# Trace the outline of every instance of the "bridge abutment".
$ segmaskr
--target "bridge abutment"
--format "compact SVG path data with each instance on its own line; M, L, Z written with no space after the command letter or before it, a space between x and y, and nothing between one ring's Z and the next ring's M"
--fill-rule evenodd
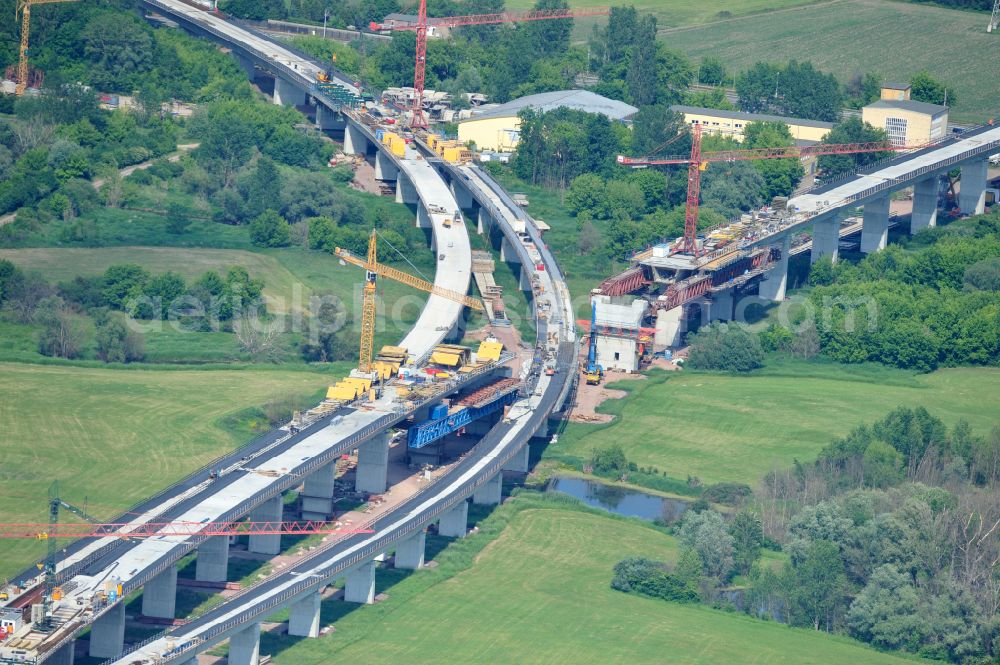
M89 656L93 658L112 658L118 656L123 649L124 641L125 608L124 601L120 600L110 610L95 621L91 627L89 651Z
M279 494L260 505L250 513L250 522L265 522L278 523L282 522L283 505L282 496ZM280 534L250 534L249 539L248 551L256 553L274 555L280 553L280 544L281 538Z
M468 500L463 500L440 515L438 529L439 536L461 538L466 536L468 531L467 523L468 519Z
M758 294L761 298L781 303L785 298L787 283L791 236L787 234L781 238L780 251L781 255L779 260L775 262L772 268L766 272L758 287Z
M924 229L936 226L936 221L938 210L938 194L939 180L938 175L915 183L911 219L910 233L915 234Z
M969 215L983 214L985 207L985 193L987 181L987 170L988 164L986 156L962 165L961 170L961 181L959 195L959 207L962 213Z
M310 637L318 637L320 626L320 611L321 595L318 590L310 593L305 597L290 605L289 611L288 634L293 636Z
M229 545L229 536L211 536L197 548L195 580L205 582L226 582L228 573Z
M472 500L474 504L483 505L499 505L502 494L502 473L497 473L485 483L479 486L474 492Z
M380 494L386 491L388 460L389 436L388 432L382 432L358 446L358 461L356 469L355 487L356 491L374 494Z
M177 589L177 566L173 565L144 584L142 594L142 615L148 617L171 619L175 617Z
M834 264L837 260L839 251L839 242L840 220L838 215L830 215L825 218L815 221L813 225L812 244L810 252L810 263L815 263L821 258L830 256Z
M888 193L882 196L868 201L864 204L861 243L861 252L866 253L873 253L884 249L887 242L890 200Z
M398 569L416 570L424 566L426 538L426 529L421 528L419 532L399 542L396 548L394 560L394 567Z
M320 521L329 519L333 512L333 501L335 486L336 470L336 461L324 465L306 477L300 494L301 508L301 519L306 520Z
M253 623L230 638L228 661L229 665L258 665L259 661L260 641L260 623Z
M346 602L365 604L370 604L374 603L375 587L375 561L368 561L348 573L346 577L344 596Z

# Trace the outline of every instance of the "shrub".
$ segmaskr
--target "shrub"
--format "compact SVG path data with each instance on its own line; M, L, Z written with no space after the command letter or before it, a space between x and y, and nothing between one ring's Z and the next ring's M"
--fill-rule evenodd
M691 349L687 366L697 369L721 370L732 372L747 372L762 367L764 363L764 351L757 337L742 326L729 324L713 324L695 334L690 340Z
M725 505L734 506L738 505L748 498L752 495L752 489L747 485L740 483L718 483L705 488L701 496L708 501Z
M614 576L611 583L611 588L625 592L633 592L659 599L680 602L697 602L699 598L698 593L682 580L668 572L666 565L660 562L638 557L621 560L614 568Z

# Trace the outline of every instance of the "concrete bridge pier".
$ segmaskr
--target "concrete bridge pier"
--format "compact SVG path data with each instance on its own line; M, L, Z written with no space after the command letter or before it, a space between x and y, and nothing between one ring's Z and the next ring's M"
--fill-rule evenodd
M300 497L301 503L301 519L306 520L320 521L329 519L333 512L333 499L335 486L336 468L336 462L330 462L312 473L305 479Z
M382 150L377 150L375 157L375 179L385 181L393 181L397 180L399 173L399 169L390 156Z
M467 523L468 517L468 500L463 500L442 514L439 519L438 529L439 535L446 537L452 537L461 538L466 536L468 531Z
M477 488L474 492L472 500L474 504L481 505L497 505L500 503L502 494L502 473L497 473L485 483Z
M461 341L464 337L466 329L466 323L465 318L461 313L450 329L446 337L449 340L453 340L457 343Z
M421 528L419 532L399 542L396 548L394 562L394 567L398 569L413 570L420 569L424 564L426 539L426 529Z
M961 166L961 182L959 194L959 208L962 213L969 215L983 214L985 207L985 191L987 183L987 159L985 156L974 161Z
M477 215L477 234L482 235L484 234L486 228L492 226L492 220L487 212L483 208L479 208Z
M240 67L247 75L251 83L255 80L257 72L253 60L244 56L236 55L236 60Z
M229 665L258 665L259 661L260 635L260 623L253 623L230 638L228 661Z
M197 581L210 582L226 582L228 573L229 541L229 536L211 536L197 548L196 567L195 577Z
M508 239L506 235L501 235L500 254L501 261L507 262L513 264L521 264L521 259Z
M532 289L531 277L529 271L522 265L519 275L519 289L522 291L531 291Z
M111 609L92 624L90 637L89 656L93 658L112 658L118 656L123 649L124 641L125 608L123 600L119 600Z
M75 658L75 641L72 641L65 645L55 652L49 659L45 661L47 665L73 665Z
M471 208L473 206L474 200L472 195L467 188L456 181L452 180L450 187L452 193L459 207L464 210Z
M936 226L936 219L938 211L938 192L939 180L938 175L918 182L914 186L913 203L911 217L910 233L915 234L924 229Z
M385 492L387 484L387 475L389 440L389 432L382 432L358 446L358 461L356 470L355 487L356 491L377 494Z
M432 228L432 218L423 205L418 205L416 219L416 224L417 228ZM437 249L433 246L434 240L433 233L432 235L432 250Z
M346 579L344 597L345 602L365 604L370 604L374 603L375 587L375 561L368 561L348 573Z
M277 523L282 521L283 505L282 496L279 494L260 505L250 513L250 521L257 522L268 522ZM255 553L274 555L280 553L280 544L281 538L279 534L250 534L248 550Z
M347 121L343 115L326 107L323 103L317 102L316 107L316 127L322 131L346 130Z
M349 122L345 126L344 143L344 153L350 155L359 154L364 155L367 151L368 140L361 129Z
M786 294L791 235L786 235L781 238L780 252L781 257L765 275L758 288L758 294L761 298L777 302L783 301Z
M293 83L287 81L279 76L275 76L275 82L273 100L274 104L278 105L293 106L303 106L306 102L306 93Z
M887 241L889 214L890 201L888 193L865 203L863 213L863 220L861 242L861 252L866 253L874 253L885 248Z
M409 204L415 204L419 202L419 197L416 189L409 179L404 174L400 173L396 180L396 203ZM419 210L418 212L418 226L419 224Z
M148 617L171 619L175 617L178 567L174 565L145 583L142 593L142 615Z
M712 300L709 309L709 321L729 321L733 319L734 296L734 289L728 288L724 290L713 292L711 296Z
M837 261L839 250L839 240L840 220L838 215L830 215L814 222L810 257L810 263L814 263L823 257L830 256L833 262Z
M683 307L679 306L667 310L665 309L659 309L656 314L655 333L654 341L656 345L676 346L680 346L682 334L684 330Z
M310 637L318 637L320 626L320 611L321 595L319 591L311 592L304 598L292 604L289 609L288 634L293 636Z
M529 469L529 444L525 443L502 468L503 471L508 471L520 473L527 473Z

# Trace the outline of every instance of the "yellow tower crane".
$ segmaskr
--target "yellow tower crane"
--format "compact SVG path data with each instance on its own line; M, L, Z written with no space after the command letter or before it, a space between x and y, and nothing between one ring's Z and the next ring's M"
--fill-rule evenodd
M349 251L338 246L335 250L335 255L347 262L365 269L366 274L363 292L362 327L361 332L359 362L358 370L365 373L371 372L372 363L376 309L376 280L379 276L388 278L435 295L450 299L478 311L485 311L484 305L478 300L460 292L437 286L432 283L377 262L377 235L374 229L369 238L367 261L356 256Z
M15 15L15 20L18 13L22 14L22 23L17 80L15 91L16 96L23 95L27 87L28 71L28 58L30 23L30 8L35 5L78 1L76 0L17 0Z

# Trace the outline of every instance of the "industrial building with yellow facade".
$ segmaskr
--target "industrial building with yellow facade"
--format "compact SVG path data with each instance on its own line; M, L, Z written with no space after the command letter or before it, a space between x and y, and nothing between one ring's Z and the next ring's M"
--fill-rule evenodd
M818 143L833 128L833 123L804 119L762 114L679 105L672 105L671 110L684 116L684 122L688 125L700 125L703 133L729 137L742 142L746 126L752 122L782 122L788 126L793 139L802 144Z
M948 130L948 107L910 99L912 90L909 85L887 83L881 87L880 99L862 108L862 120L875 127L885 129L892 144L899 146L911 146L922 145L945 136Z
M458 124L458 138L461 143L473 143L479 151L510 152L516 149L519 138L521 121L519 115L522 110L529 109L539 112L545 112L563 108L603 114L611 120L626 123L638 112L637 107L584 90L565 90L526 96L491 108L487 105L481 106L482 112Z

